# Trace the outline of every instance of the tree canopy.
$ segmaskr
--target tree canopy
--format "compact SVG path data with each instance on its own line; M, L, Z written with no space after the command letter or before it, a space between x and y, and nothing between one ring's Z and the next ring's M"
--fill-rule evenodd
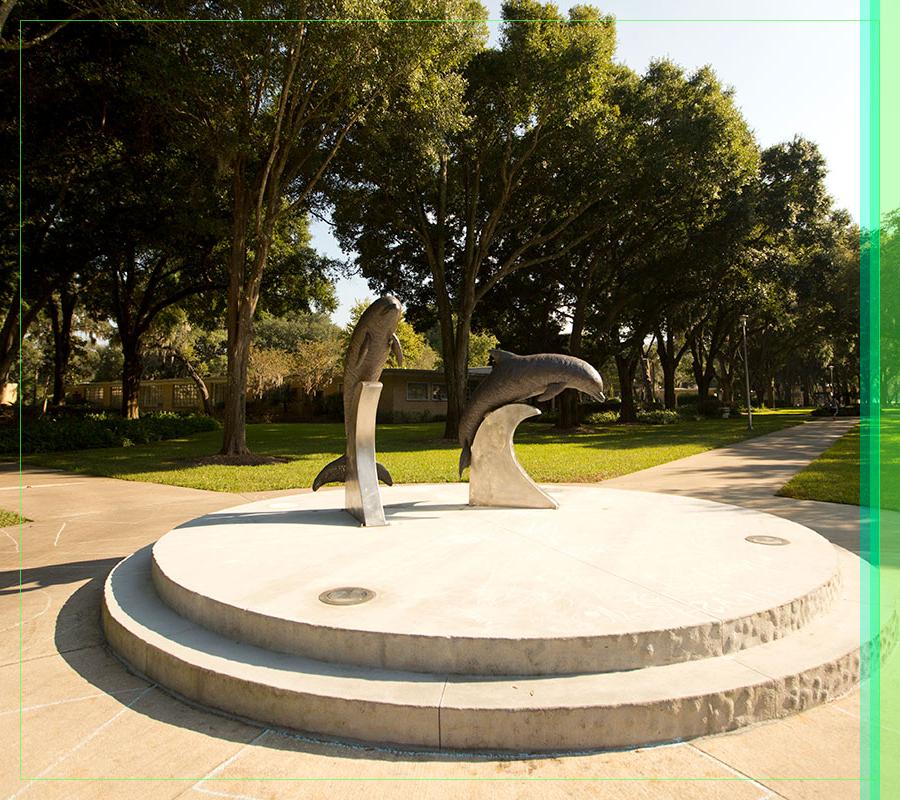
M590 5L564 12L536 0L506 0L497 45L488 45L485 8L474 0L342 0L336 5L252 2L159 5L5 2L0 13L0 140L11 155L17 147L18 19L54 12L61 23L28 25L23 32L23 145L21 262L19 267L18 165L6 158L0 169L0 373L10 375L22 350L33 384L63 403L67 377L120 372L124 414L137 415L140 379L174 372L191 377L211 412L203 382L215 372L227 375L222 453L246 454L245 402L294 377L313 395L339 372L342 333L329 319L337 304L333 283L349 265L316 252L310 234L310 216L331 218L336 237L374 292L398 295L407 314L399 329L408 367L443 369L448 389L446 436L453 437L466 400L468 367L485 364L494 345L518 352L565 351L609 367L621 398L623 420L636 418L635 386L653 383L653 363L661 374L659 401L674 408L678 376L690 372L701 406L737 402L736 383L748 367L757 401L783 402L799 390L808 402L825 388L850 400L859 374L859 230L824 189L827 166L815 142L799 136L763 149L712 65L689 72L666 59L654 60L641 75L615 61L616 21ZM559 425L578 424L575 396L564 398ZM748 315L749 365L739 349L741 315ZM891 254L897 226L893 216L886 221L884 254ZM881 376L885 388L900 384L889 364ZM132 16L128 24L85 20ZM159 17L184 19L178 24L152 24Z

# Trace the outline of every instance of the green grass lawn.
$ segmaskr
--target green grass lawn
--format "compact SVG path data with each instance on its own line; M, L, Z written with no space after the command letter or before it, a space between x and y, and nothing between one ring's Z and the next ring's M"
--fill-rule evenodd
M257 424L247 426L248 444L255 453L289 458L290 462L258 466L191 465L186 461L215 453L221 442L221 432L209 432L143 446L34 455L26 458L29 464L115 478L155 482L204 489L236 492L308 487L321 467L344 451L344 431L342 423ZM544 423L525 423L517 434L517 453L521 464L536 480L544 482L586 482L602 480L740 441L748 436L744 418L686 421L664 426L638 425L608 425L565 434ZM459 445L442 440L443 423L379 425L377 442L380 461L389 469L396 483L456 482ZM802 413L755 414L753 435L762 435L799 423L807 416Z
M855 426L819 457L800 472L779 490L778 495L795 498L856 505L860 504L860 426ZM897 475L900 468L900 410L892 409L883 411L881 419L881 462L883 474ZM900 484L890 481L883 481L881 488L881 508L900 511Z

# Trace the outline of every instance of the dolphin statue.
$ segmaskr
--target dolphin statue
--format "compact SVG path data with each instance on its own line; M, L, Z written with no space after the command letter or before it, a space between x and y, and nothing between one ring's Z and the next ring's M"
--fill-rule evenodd
M495 348L491 353L494 364L492 371L475 389L461 417L459 425L459 440L462 446L459 464L459 475L470 465L472 444L478 429L487 414L503 406L534 397L539 401L548 401L567 388L576 389L600 401L605 400L602 378L595 368L579 358L560 354L541 354L521 356Z
M358 397L357 386L363 382L375 382L379 380L389 353L393 352L401 366L403 362L402 348L396 332L403 311L400 303L394 296L386 295L373 302L362 314L352 333L346 357L343 378L343 395L345 434L347 438L345 455L327 464L316 477L312 486L314 492L327 483L346 481L348 453L355 443L350 440L355 434L355 422L357 413ZM390 486L393 482L389 471L379 462L376 467L379 480Z

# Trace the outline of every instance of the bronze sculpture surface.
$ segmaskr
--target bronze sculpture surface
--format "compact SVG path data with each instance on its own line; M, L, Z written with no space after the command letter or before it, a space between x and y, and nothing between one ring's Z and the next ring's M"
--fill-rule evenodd
M375 461L375 417L382 384L378 382L389 354L393 352L402 366L402 349L396 334L402 311L399 301L388 294L373 302L362 314L352 333L345 362L343 381L343 397L346 444L345 454L326 465L315 478L312 487L314 492L326 483L343 482L346 488L346 507L364 526L386 525L378 487L378 480L392 486L392 477L385 467Z
M459 440L462 447L459 463L459 474L471 464L471 449L478 429L487 414L508 404L534 398L541 402L549 400L568 388L574 388L600 401L605 400L602 378L593 366L576 357L559 354L542 354L521 356L496 348L490 352L495 365L491 372L474 391L461 417L459 425Z

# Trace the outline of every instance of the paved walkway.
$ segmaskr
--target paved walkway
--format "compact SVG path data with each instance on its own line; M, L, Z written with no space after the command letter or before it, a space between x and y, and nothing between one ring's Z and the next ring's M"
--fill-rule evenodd
M732 446L706 452L607 481L604 485L692 496L746 507L778 515L808 526L840 546L859 554L860 507L778 497L774 494L794 475L854 426L858 420L845 418L825 418L785 429L775 433L750 439Z
M274 798L562 798L594 797L651 800L664 798L758 800L773 798L841 800L859 797L859 693L790 718L721 736L634 751L551 758L497 760L464 755L414 754L329 744L229 719L185 705L154 686L129 674L105 649L98 622L99 597L104 577L117 561L179 523L203 513L265 496L292 492L237 495L80 476L43 470L28 470L22 494L27 523L20 554L17 528L0 529L0 750L0 797L53 798L233 798L247 800ZM848 421L812 423L610 481L610 485L693 495L767 510L810 525L848 549L856 549L859 509L775 498L772 493L848 428ZM0 469L0 507L16 508L20 491L18 472ZM19 676L23 695L21 775L53 780L19 780ZM20 557L24 570L20 625L18 565ZM147 780L86 780L100 777Z

